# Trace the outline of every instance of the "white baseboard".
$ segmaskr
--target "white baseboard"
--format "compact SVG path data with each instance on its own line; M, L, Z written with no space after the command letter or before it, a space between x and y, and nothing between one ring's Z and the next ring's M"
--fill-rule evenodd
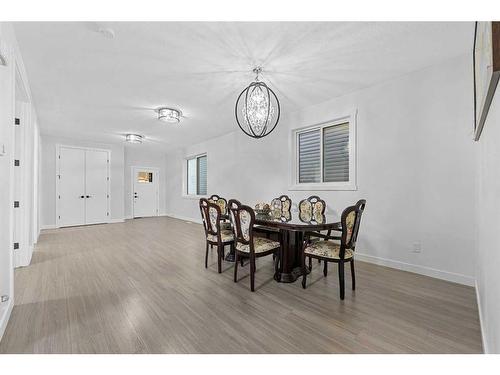
M482 317L483 317L481 305L481 302L478 290L477 279L475 282L475 290L476 294L479 317L479 318L481 333L482 343L483 347L483 351L485 354L489 354L489 352L485 334L483 321Z
M3 309L2 308L3 312L0 318L0 342L2 338L8 323L11 313L13 309L14 303L12 296L11 297L7 303L7 307Z
M128 215L126 216L125 216L124 220L128 220L133 219L133 216L129 215Z
M109 223L122 223L126 220L123 218L119 219L112 219L107 222Z
M167 213L163 216L167 216L169 217L181 220L195 223L200 224L202 224L202 222L201 218L196 218L196 219L188 217L182 216L177 215L169 213Z
M469 286L475 286L475 279L469 276L450 272L432 268L383 258L360 253L356 251L356 259L366 262L384 266L397 269L415 273L452 282L453 282ZM196 223L200 224L202 223L201 219L197 218L196 219L169 213L165 215L173 218Z
M59 228L54 224L49 224L51 225L41 225L40 230L41 231L46 230Z
M415 273L452 282L470 286L475 286L475 279L472 277L464 275L441 270L419 265L412 264L369 255L356 252L356 259L366 262L384 266L401 270Z

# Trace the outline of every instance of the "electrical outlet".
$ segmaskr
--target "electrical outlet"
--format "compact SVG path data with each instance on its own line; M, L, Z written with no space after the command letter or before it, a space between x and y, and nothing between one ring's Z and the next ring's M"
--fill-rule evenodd
M412 248L412 252L415 253L421 253L422 249L422 245L421 242L414 242Z

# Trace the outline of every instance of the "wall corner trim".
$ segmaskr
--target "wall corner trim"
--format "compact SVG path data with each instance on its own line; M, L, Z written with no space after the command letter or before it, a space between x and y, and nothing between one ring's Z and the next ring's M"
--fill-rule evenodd
M489 352L485 333L484 328L484 324L482 316L483 316L482 312L480 296L478 291L478 287L477 280L475 280L475 290L477 302L479 319L481 335L483 349L483 353L488 354L489 354Z

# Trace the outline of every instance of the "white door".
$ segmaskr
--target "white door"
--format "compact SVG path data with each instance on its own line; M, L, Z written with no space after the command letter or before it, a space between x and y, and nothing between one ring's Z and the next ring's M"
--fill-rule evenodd
M148 168L132 167L133 195L133 217L139 217L158 216L158 186L159 188L158 177L159 173L157 169L153 168Z
M108 152L99 150L86 150L85 153L86 166L85 189L86 217L85 224L94 224L107 222L108 218Z
M58 185L59 183L58 200L58 226L64 226L81 225L85 224L85 150L76 148L72 148L60 147L59 158Z

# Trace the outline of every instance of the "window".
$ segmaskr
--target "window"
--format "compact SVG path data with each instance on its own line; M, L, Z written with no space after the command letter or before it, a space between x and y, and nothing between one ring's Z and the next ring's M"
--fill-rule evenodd
M195 157L189 158L187 161L187 195L207 195L207 155L200 155Z
M320 125L294 131L294 152L295 152L293 173L292 190L356 190L355 177L355 129L354 116L348 116L341 119Z

